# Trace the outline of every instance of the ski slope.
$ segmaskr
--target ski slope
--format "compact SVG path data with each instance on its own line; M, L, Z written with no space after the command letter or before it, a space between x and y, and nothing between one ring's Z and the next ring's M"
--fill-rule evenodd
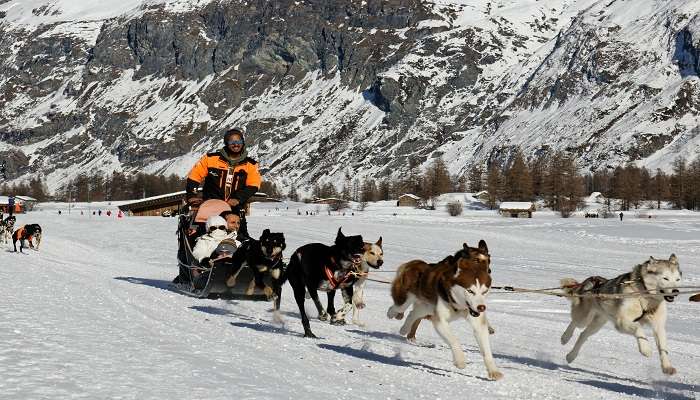
M499 382L486 381L486 370L467 322L459 321L452 324L468 358L466 370L453 367L449 350L427 322L418 330L419 346L408 344L397 333L401 322L385 318L391 301L387 285L369 281L366 293L367 308L360 314L367 326L331 326L312 317L312 328L319 340L305 339L289 285L285 285L282 304L284 326L273 324L269 303L194 299L169 291L168 284L175 274L176 218L83 216L74 208L69 216L62 204L42 204L41 210L19 216L18 224L40 222L45 232L40 251L14 255L6 245L0 253L0 279L3 283L0 305L0 391L2 399L234 399L473 399L630 399L634 398L695 399L700 391L700 304L687 302L687 295L669 305L669 355L679 374L672 377L662 375L656 350L649 360L638 353L634 338L619 334L609 325L585 344L577 361L568 366L564 358L572 343L563 347L558 341L568 322L568 304L564 299L539 295L491 293L487 313L497 333L490 337L497 365L506 376ZM536 288L557 286L560 277L613 276L626 272L651 255L666 258L673 252L679 257L685 285L700 285L700 213L661 211L651 219L635 218L630 211L623 219L562 219L546 212L536 212L533 219L505 219L490 211L468 211L461 217L449 217L446 212L398 208L389 203L370 204L365 212L329 216L322 207L296 204L256 204L249 220L251 233L257 235L266 227L286 233L288 255L301 244L317 241L331 243L339 226L347 234L362 234L368 242L383 237L386 264L376 278L390 280L397 265L414 257L436 262L460 247L463 241L473 245L485 238L491 251L494 284ZM309 316L317 315L313 305L308 301ZM319 215L304 215L319 208Z

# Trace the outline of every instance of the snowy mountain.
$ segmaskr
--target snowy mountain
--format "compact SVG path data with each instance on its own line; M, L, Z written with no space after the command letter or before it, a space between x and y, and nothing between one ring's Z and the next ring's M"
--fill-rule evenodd
M387 284L370 281L365 291L366 308L359 314L366 326L336 326L318 320L314 305L306 301L311 325L319 339L305 339L290 285L284 286L281 306L284 324L274 323L270 303L196 299L169 290L168 284L176 273L176 218L92 216L89 211L109 205L79 203L69 216L65 205L39 204L41 211L18 215L18 224L40 222L45 232L39 252L28 250L26 255L10 253L11 244L0 250L0 279L3 285L0 307L0 389L3 399L283 399L484 399L505 400L538 399L634 400L644 399L695 400L700 392L699 303L689 303L687 293L668 305L668 350L677 375L663 375L650 329L645 329L655 351L648 359L639 353L634 337L616 332L610 323L585 343L578 358L569 365L564 357L574 343L563 346L559 340L569 321L569 304L564 298L492 290L487 297L487 315L496 332L490 337L496 364L505 376L497 382L487 381L485 368L469 323L456 320L451 326L467 356L466 369L455 368L449 348L428 322L420 325L417 337L420 345L409 344L398 333L402 321L388 320L385 312L392 302ZM415 257L436 263L466 242L474 246L481 238L489 244L494 284L543 289L556 286L562 277L615 276L652 256L667 259L672 251L678 256L683 273L683 286L700 286L700 215L689 211L654 211L655 218L598 219L562 218L541 210L531 219L502 218L491 211L468 211L463 217L449 217L445 211L418 210L386 203L371 203L364 212L352 215L303 215L319 206L289 203L289 210L274 203L256 203L249 219L250 232L257 237L265 228L285 232L288 258L297 247L312 242L330 243L340 225L347 234L361 234L369 242L382 236L386 263L370 277L390 281L398 265Z
M243 1L233 0L106 0L98 3L88 0L0 0L0 157L8 161L8 171L14 179L42 173L53 190L79 172L125 170L184 174L200 154L220 145L220 131L234 124L247 126L252 151L272 179L285 186L295 181L300 187L318 179L335 182L347 174L354 177L396 175L405 172L409 156L425 163L442 154L454 174L463 173L473 163L506 158L515 146L521 146L529 157L563 149L577 154L584 168L598 169L632 160L651 168L667 168L679 154L694 160L700 152L700 15L700 3L692 0L434 0Z

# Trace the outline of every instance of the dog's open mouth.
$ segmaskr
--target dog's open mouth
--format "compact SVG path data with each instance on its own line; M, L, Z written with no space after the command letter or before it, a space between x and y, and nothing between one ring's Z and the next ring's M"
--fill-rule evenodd
M470 315L475 318L480 316L480 313L474 310L470 307L468 307Z
M672 295L668 295L664 296L664 300L668 302L672 302L675 300L675 296L679 293L679 290L675 289L673 290L672 291Z

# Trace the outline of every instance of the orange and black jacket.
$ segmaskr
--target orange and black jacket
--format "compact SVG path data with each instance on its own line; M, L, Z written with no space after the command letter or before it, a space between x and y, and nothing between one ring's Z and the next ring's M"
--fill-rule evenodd
M222 153L223 149L219 151L208 153L201 158L189 172L186 185L187 198L196 196L198 187L203 183L203 200L218 199L223 200L236 199L243 205L259 190L262 180L261 176L258 170L257 163L254 159L247 157L233 166Z

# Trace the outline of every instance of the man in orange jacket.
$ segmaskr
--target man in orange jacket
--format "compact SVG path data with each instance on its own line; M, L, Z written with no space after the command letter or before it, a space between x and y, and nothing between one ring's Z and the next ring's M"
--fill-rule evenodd
M186 201L192 206L196 206L202 201L197 194L198 187L203 183L203 200L214 199L220 199L225 201L231 206L233 211L237 211L241 216L241 225L238 236L248 237L248 233L244 215L245 205L252 196L259 190L262 180L256 161L248 156L245 146L245 130L241 128L231 128L224 135L224 147L217 151L205 154L194 166L188 174L186 186Z

